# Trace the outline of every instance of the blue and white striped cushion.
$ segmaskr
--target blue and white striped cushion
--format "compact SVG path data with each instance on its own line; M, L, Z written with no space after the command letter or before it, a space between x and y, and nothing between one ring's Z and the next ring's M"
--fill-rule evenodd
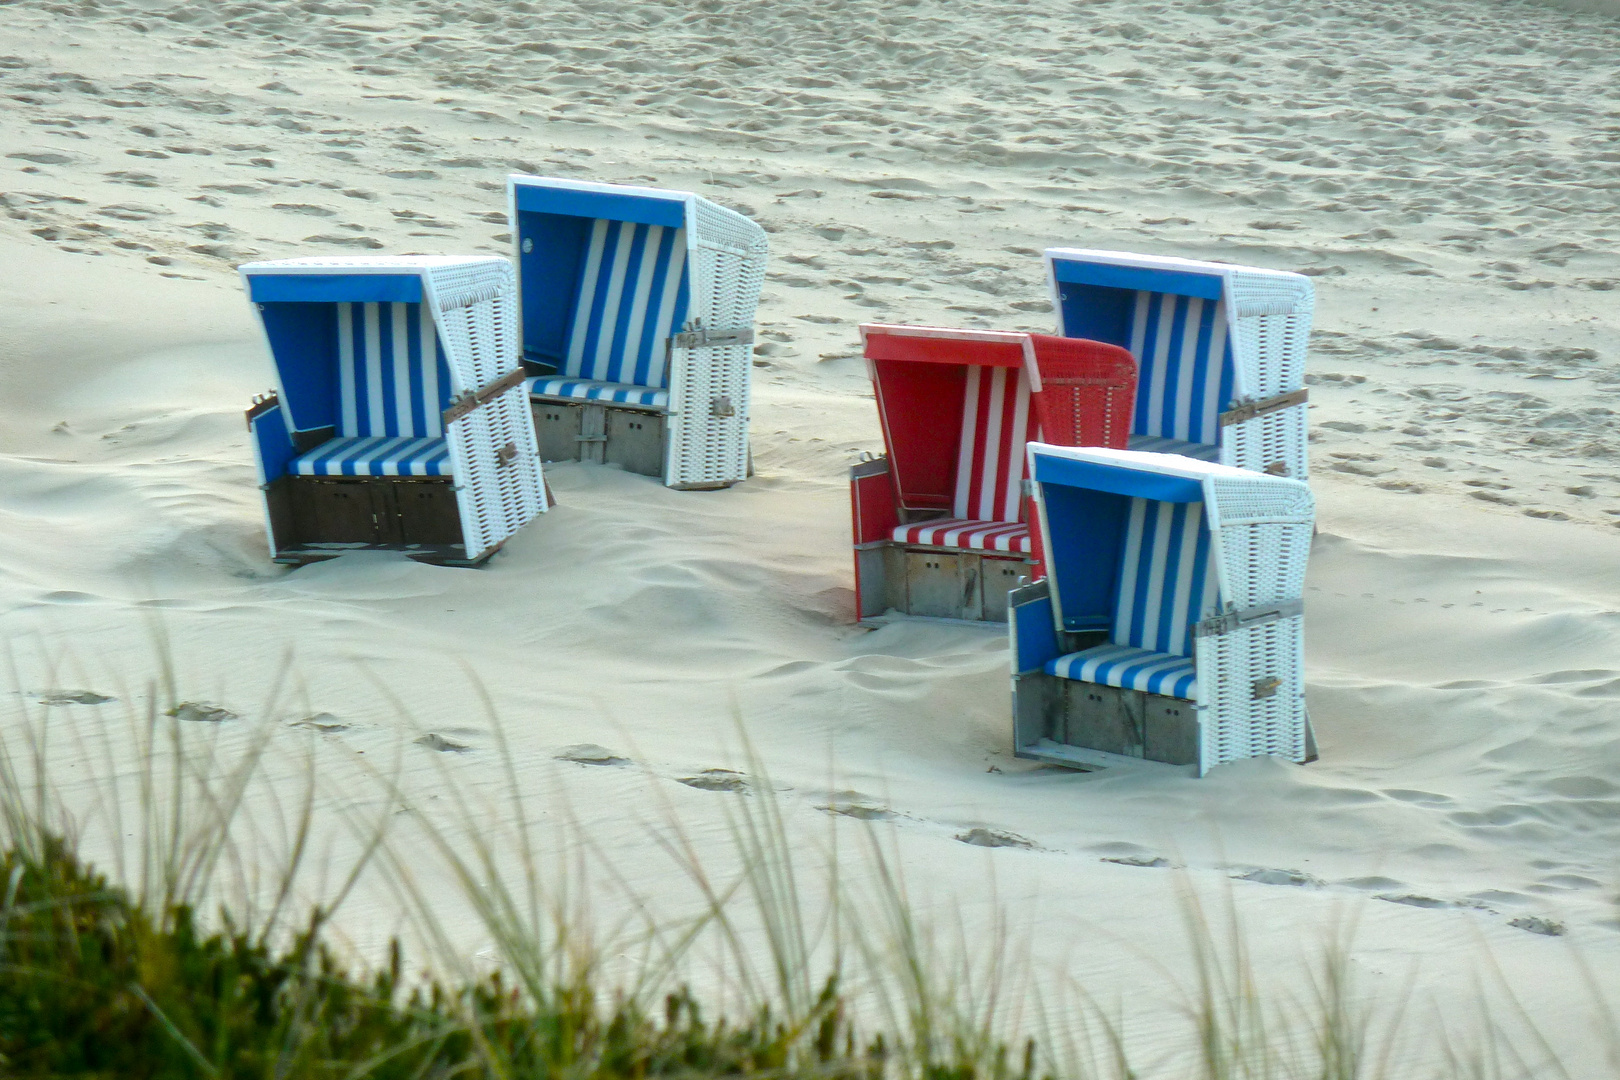
M571 378L540 377L527 380L526 387L530 395L567 398L667 408L669 401L669 390L659 388Z
M1044 668L1048 674L1071 680L1118 687L1190 700L1196 700L1197 686L1194 662L1187 657L1113 644L1106 644L1047 661Z
M369 436L365 437L341 437L329 440L313 450L295 458L288 465L288 472L302 476L452 476L448 441L441 437L399 437Z
M452 395L452 385L430 309L421 303L341 302L336 305L338 345L338 411L336 427L339 436L439 437L444 434L442 415Z
M1218 585L1209 533L1203 526L1203 503L1175 503L1133 498L1129 511L1117 582L1112 643L1150 651L1191 657L1193 650L1192 626L1217 604Z
M684 324L688 302L686 229L599 219L593 222L567 345L559 374L593 381L647 387L668 387L667 340Z
M1138 362L1139 374L1133 433L1197 444L1217 444L1219 436L1218 417L1233 397L1233 370L1223 301L1137 291L1128 348Z
M1205 444L1155 436L1133 435L1128 438L1128 449L1135 451L1172 454L1218 463L1220 447L1216 443Z

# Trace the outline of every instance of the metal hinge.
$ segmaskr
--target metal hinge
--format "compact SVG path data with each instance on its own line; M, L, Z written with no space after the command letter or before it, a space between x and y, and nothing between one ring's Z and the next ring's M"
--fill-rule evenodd
M736 410L729 396L722 395L712 399L710 415L717 418L730 418L736 416Z
M518 450L514 441L509 441L496 451L497 467L504 467L512 465L518 459Z
M1292 392L1252 402L1242 403L1218 416L1218 424L1223 427L1239 423L1286 408L1307 403L1308 391L1303 388Z
M1021 492L1024 497L1033 497L1035 493L1035 483L1032 479L1026 478L1021 481Z
M468 391L455 398L443 412L443 422L446 426L524 382L527 377L525 370L519 367L476 391Z
M754 332L751 328L726 331L699 328L675 334L672 339L674 347L687 349L724 345L747 344L754 342Z
M1281 678L1273 676L1254 680L1251 685L1252 700L1262 700L1274 696L1282 684Z
M1266 624L1302 614L1303 602L1297 599L1278 603L1257 606L1242 610L1232 610L1203 620L1194 626L1194 637L1216 636L1255 626Z

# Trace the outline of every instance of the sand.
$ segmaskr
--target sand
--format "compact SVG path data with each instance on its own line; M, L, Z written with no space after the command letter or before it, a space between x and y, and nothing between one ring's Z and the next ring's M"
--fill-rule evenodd
M794 829L824 835L830 806L860 806L899 847L917 895L984 934L997 904L1045 963L1143 1008L1140 1040L1151 1047L1173 1011L1144 956L1184 971L1173 880L1237 898L1263 960L1287 967L1337 918L1358 924L1357 966L1375 999L1395 1000L1414 963L1419 993L1446 1001L1490 956L1536 1012L1578 1045L1570 954L1615 971L1620 791L1620 18L1600 4L1235 0L1198 4L825 0L821 3L197 2L6 3L0 66L0 619L25 701L64 687L138 699L152 667L155 624L172 639L182 697L231 711L208 738L281 724L329 778L322 814L368 804L362 759L399 761L406 791L497 790L504 780L493 732L468 686L476 675L497 705L520 779L543 801L565 788L586 832L654 893L672 872L645 828L665 798L705 844L723 846L723 793L675 781L742 764L738 714ZM1310 273L1319 287L1311 367L1313 479L1321 515L1308 592L1309 691L1323 757L1307 768L1261 760L1219 768L1206 779L1040 769L1011 759L1004 637L991 630L915 622L853 628L845 470L880 441L854 325L867 319L1051 330L1039 249L1058 244L1214 258ZM725 493L672 493L641 477L572 464L547 469L560 504L476 573L363 554L291 572L269 564L241 411L272 379L232 266L244 260L324 253L508 252L503 181L508 170L691 189L752 215L772 233L752 420L757 477ZM108 705L51 707L50 723L83 732L112 727ZM273 716L262 705L290 649L301 692ZM361 901L358 940L399 925L381 893ZM622 765L555 761L575 744L605 746ZM84 762L62 772L71 793L105 780Z

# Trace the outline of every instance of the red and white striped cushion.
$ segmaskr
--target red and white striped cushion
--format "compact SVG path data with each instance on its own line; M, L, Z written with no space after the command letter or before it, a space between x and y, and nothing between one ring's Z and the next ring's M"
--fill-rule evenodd
M952 512L957 518L974 522L1017 522L1022 516L1022 481L1025 474L1025 441L1038 436L1030 414L1030 386L1021 368L974 366L968 368L961 437Z
M900 543L1026 555L1031 552L1030 532L1027 523L951 518L897 526L893 532L893 539Z

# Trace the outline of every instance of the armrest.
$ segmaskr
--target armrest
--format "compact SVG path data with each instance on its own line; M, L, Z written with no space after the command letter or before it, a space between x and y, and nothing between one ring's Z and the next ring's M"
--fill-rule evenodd
M851 473L852 522L854 544L858 545L891 539L894 529L899 523L896 503L887 457L880 457L852 466Z
M1013 674L1020 674L1040 670L1047 661L1062 655L1047 581L1043 579L1009 592L1009 652Z
M288 429L285 414L275 396L271 395L256 402L248 414L247 422L260 474L259 481L261 485L268 484L285 474L288 462L298 453L292 434Z

